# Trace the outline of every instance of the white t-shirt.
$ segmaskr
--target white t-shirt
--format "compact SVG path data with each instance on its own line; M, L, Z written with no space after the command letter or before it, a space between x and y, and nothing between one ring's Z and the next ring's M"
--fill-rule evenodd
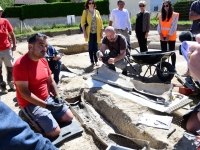
M110 15L110 20L113 22L112 25L115 29L120 29L125 30L127 27L129 31L132 31L130 20L128 11L127 9L123 9L122 11L117 8L115 9L113 9Z

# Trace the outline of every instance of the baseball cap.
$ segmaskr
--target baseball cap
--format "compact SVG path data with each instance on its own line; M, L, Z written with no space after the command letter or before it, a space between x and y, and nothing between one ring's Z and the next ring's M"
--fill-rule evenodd
M0 5L0 11L3 11L3 9Z
M118 0L118 2L123 1L121 2L126 2L123 0Z

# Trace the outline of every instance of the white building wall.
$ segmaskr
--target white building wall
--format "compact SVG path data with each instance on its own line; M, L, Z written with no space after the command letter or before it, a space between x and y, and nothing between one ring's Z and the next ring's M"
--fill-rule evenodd
M138 11L139 13L139 6L138 4L140 0L125 0L125 9L127 9L132 16L136 14ZM119 7L117 5L117 0L109 0L110 4L109 11L110 9L110 12L115 8ZM146 6L146 10L149 11L150 11L150 0L145 0L147 4Z

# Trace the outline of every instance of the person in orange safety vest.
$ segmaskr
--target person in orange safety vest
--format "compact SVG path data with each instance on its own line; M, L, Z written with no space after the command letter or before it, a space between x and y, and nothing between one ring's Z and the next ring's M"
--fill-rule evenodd
M179 17L179 13L177 13L173 11L171 1L167 0L165 0L162 5L161 13L159 17L159 21L158 25L157 30L160 36L161 50L164 51L168 50L167 47L167 43L169 46L169 51L171 51L175 50L176 36L177 25ZM172 63L172 65L175 69L176 58L176 54L174 53L171 57Z

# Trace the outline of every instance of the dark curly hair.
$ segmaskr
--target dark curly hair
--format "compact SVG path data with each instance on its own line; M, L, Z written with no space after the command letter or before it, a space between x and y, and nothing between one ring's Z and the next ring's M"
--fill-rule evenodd
M85 7L85 9L89 9L89 5L88 7L89 4L89 1L91 1L91 0L87 0L84 5ZM96 8L96 4L94 0L93 0L94 4L94 8Z
M161 13L162 17L162 21L165 21L167 19L168 22L172 16L173 12L172 4L170 0L165 0L162 5ZM164 4L166 4L167 3L169 8L168 13L168 15L166 12L164 8Z

